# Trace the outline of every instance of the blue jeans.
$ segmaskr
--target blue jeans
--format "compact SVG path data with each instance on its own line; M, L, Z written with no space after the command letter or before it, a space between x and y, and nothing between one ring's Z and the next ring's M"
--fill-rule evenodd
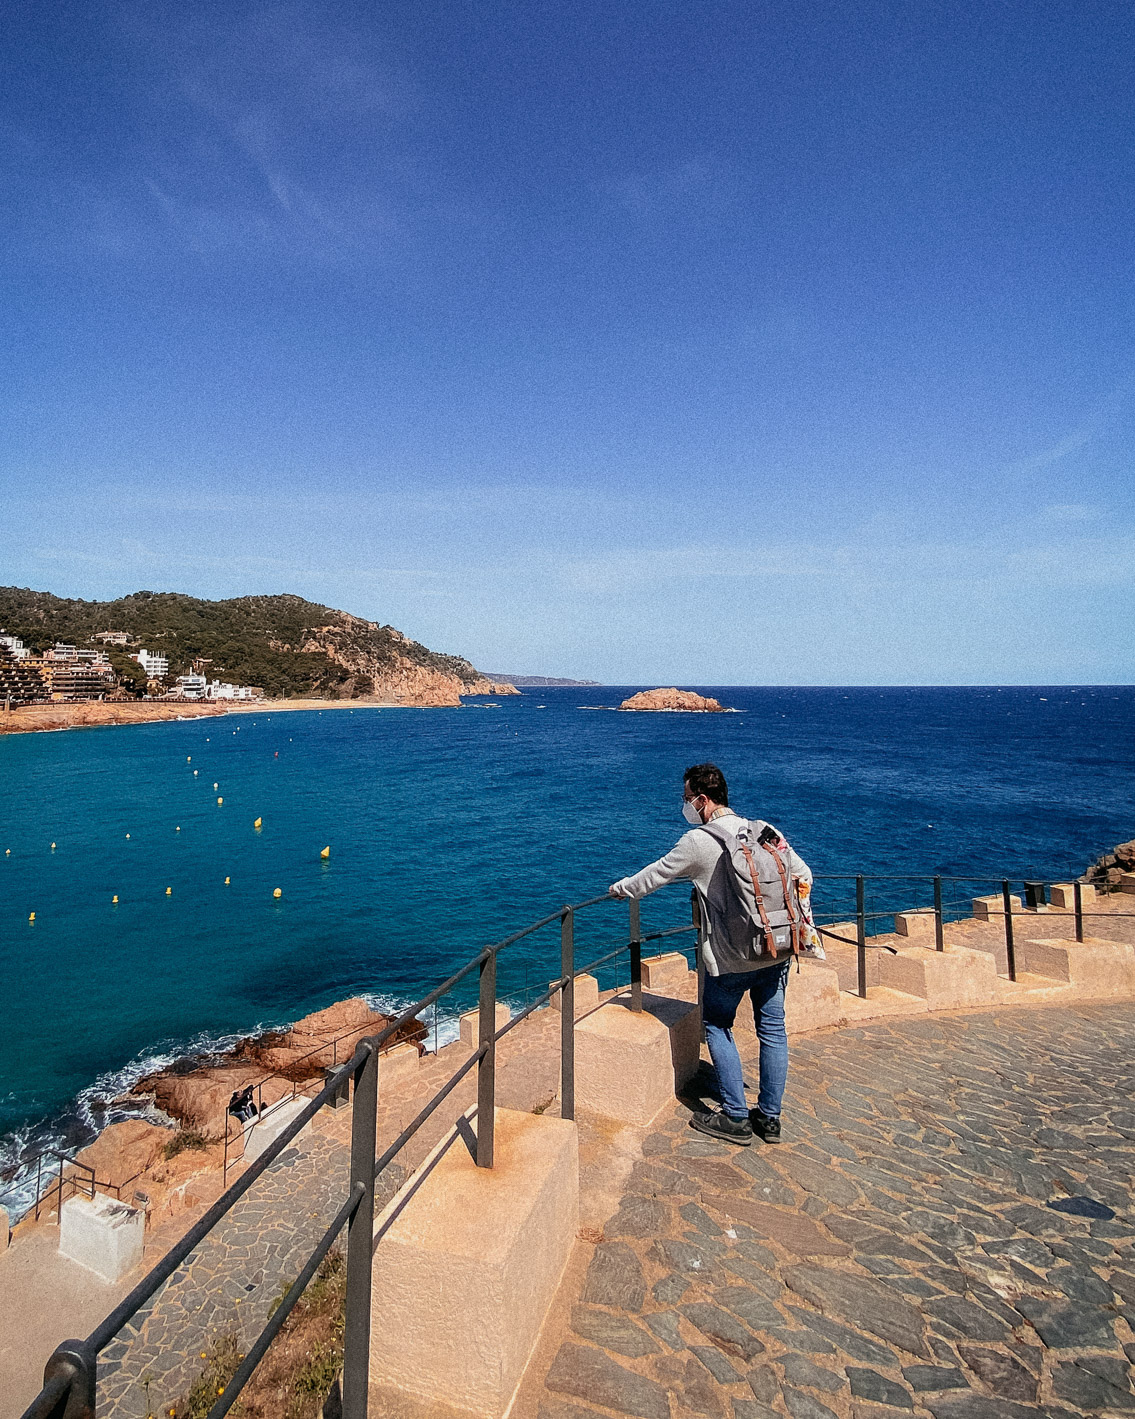
M780 1116L788 1069L788 1048L785 1024L784 997L790 962L786 962L755 972L739 972L705 977L702 1006L706 1040L716 1074L725 1113L737 1119L748 1119L749 1111L745 1096L741 1061L732 1030L738 1007L746 993L751 997L757 1036L760 1044L758 1110L767 1117L776 1118Z

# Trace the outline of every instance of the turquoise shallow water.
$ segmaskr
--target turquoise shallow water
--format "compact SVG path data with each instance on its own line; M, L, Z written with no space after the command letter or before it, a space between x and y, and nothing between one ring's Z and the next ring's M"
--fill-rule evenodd
M628 689L544 690L458 710L255 713L212 720L0 738L0 909L4 1026L0 1036L0 1133L4 1155L51 1137L81 1143L108 1115L104 1104L152 1061L297 1016L360 990L388 1002L413 1000L478 948L569 900L586 898L666 849L680 833L680 772L691 762L713 758L727 770L737 808L778 821L816 871L1069 876L1115 842L1135 835L1135 689L708 689L745 713L727 716L621 715L582 709L583 704L617 704ZM555 973L557 936L549 932L502 959L501 988L517 999ZM681 923L689 909L684 893L672 889L644 905L646 928ZM582 934L581 949L615 937L625 929L625 909L612 905ZM892 909L918 899L920 888L876 887L869 905ZM819 892L819 906L846 911L846 889L833 884Z

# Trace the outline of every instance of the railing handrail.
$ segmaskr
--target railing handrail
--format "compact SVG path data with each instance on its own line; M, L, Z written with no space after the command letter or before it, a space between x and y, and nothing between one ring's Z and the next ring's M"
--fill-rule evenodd
M83 1341L72 1341L58 1347L47 1368L55 1370L26 1414L27 1419L56 1413L49 1391L58 1403L61 1367L71 1375L64 1390L80 1384L90 1391L92 1408L96 1356L152 1297L219 1222L349 1078L355 1077L357 1099L360 1076L366 1068L376 1069L382 1047L404 1026L476 970L495 960L500 951L540 929L599 903L618 901L607 893L564 907L482 949L438 986L393 1017L377 1032L359 1040L350 1059L331 1071L320 1089L255 1160ZM373 1182L379 1163L384 1168L463 1077L476 1065L482 1065L514 1021L497 1030L494 1017L490 1034L429 1102L420 1116L378 1160L371 1152L369 1210L373 1205ZM348 1218L354 1227L363 1209L353 1179L351 1195L320 1242L300 1277L285 1297L287 1308L274 1325L270 1322L258 1341L257 1359L305 1287L323 1255ZM242 1365L241 1385L231 1385L211 1410L211 1419L219 1419L229 1408L252 1368ZM631 939L600 960L607 961L629 949L633 955L642 946L640 934L632 930ZM562 976L544 999L567 987L568 977ZM570 980L599 964L595 962L573 971ZM658 932L647 939L657 939L674 932ZM327 1041L311 1054L322 1052L332 1041ZM338 1039L358 1033L351 1029Z
M573 931L576 912L616 899L608 893L562 908L480 950L442 983L370 1035L359 1039L350 1060L329 1071L321 1088L238 1178L85 1339L59 1345L45 1368L45 1385L22 1419L47 1419L62 1412L59 1405L78 1388L93 1419L97 1355L160 1288L316 1114L352 1078L354 1082L350 1191L294 1282L207 1417L223 1419L344 1225L349 1226L343 1408L346 1419L364 1419L368 1379L369 1311L375 1179L472 1069L478 1068L477 1165L492 1167L495 1102L495 1048L500 1039L558 992L562 992L561 1117L574 1118L574 981L629 950L632 1009L642 1009L641 950L643 943L697 930L700 946L704 929L697 891L691 892L693 924L646 934L641 932L638 899L629 899L629 940L584 966L575 965ZM383 1044L475 970L480 972L479 1040L475 1049L380 1157L375 1157L378 1067ZM539 998L498 1028L496 1024L496 959L500 951L556 921L561 922L561 973ZM875 879L934 882L937 947L942 950L942 882L1001 882L1009 975L1015 979L1010 883L1039 878L866 877L823 874L816 881L855 880L858 949L860 995L865 995L866 881ZM1081 883L1074 884L1076 939L1083 940ZM360 1226L363 1246L350 1245ZM1104 917L1129 913L1090 913Z

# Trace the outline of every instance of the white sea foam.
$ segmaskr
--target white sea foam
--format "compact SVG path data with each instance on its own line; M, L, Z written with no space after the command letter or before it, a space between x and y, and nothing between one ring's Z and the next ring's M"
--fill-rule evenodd
M203 1033L184 1041L164 1041L115 1069L106 1071L77 1095L70 1105L54 1117L16 1130L0 1139L0 1205L6 1207L14 1224L36 1201L36 1158L50 1148L69 1156L93 1142L108 1125L128 1119L137 1119L172 1128L176 1123L144 1095L129 1094L139 1080L185 1061L219 1059L231 1052L240 1042L267 1032L291 1028L288 1024L258 1025L245 1032L220 1034ZM358 992L371 1009L390 1016L398 1014L413 1002L383 992ZM436 1048L442 1047L460 1036L457 1011L438 1007ZM43 1158L44 1185L58 1170L58 1160L52 1156ZM435 1048L434 1018L431 1010L423 1021L429 1031L427 1047Z

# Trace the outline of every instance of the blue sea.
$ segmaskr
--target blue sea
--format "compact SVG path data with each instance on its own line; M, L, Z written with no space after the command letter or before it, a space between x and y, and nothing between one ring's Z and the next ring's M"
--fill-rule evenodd
M386 1006L413 1001L482 946L660 856L679 837L682 769L712 759L727 772L734 807L777 823L816 872L1067 879L1135 829L1135 690L1131 687L867 689L698 687L741 712L715 716L604 713L637 687L543 689L451 710L258 711L197 721L0 737L0 947L4 1027L0 1034L0 1165L49 1140L78 1147L116 1113L113 1098L153 1065L286 1021L358 992ZM500 988L518 1004L557 973L559 932L552 928L501 957ZM580 954L625 940L626 905L611 902L580 918ZM926 883L871 882L867 907L878 912L930 900ZM688 921L688 892L673 887L643 904L647 931ZM851 909L851 883L819 883L816 910L832 920ZM455 1012L471 1005L471 986L441 1010L438 1037L451 1037ZM949 888L958 906L997 885L991 881Z

